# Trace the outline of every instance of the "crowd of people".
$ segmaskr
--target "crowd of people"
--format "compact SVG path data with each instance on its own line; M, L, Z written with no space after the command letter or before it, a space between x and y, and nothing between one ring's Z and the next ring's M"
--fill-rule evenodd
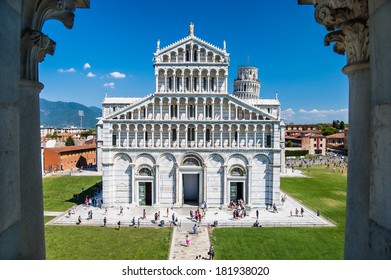
M299 158L286 158L286 167L292 169L292 171L297 167L301 167L308 168L314 165L318 165L323 166L327 168L331 168L335 172L343 173L346 172L348 163L348 157L341 155L334 154L330 154L326 156L319 156L308 158L309 157Z

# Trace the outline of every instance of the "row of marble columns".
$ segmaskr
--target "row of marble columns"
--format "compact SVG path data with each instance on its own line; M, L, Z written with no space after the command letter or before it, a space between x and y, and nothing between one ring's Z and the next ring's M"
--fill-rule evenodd
M177 63L180 62L206 62L204 63L212 62L210 63L217 62L221 62L221 57L211 52L202 52L201 49L195 48L192 47L195 45L189 45L189 48L181 51L177 50L173 52L171 52L169 56L165 56L168 58L163 57L163 62Z
M203 107L203 118L199 118L199 109L198 98L194 98L195 101L190 103L188 97L185 97L185 103L181 104L173 103L170 97L168 101L168 119L177 119L180 113L181 105L184 105L185 109L185 118L179 118L185 120L194 119L196 120L209 118L213 120L216 119L223 120L224 113L224 109L223 107L224 103L220 101L220 104L215 104L215 102L210 103L206 103L205 99L201 98L203 101L201 106ZM155 105L155 100L153 100L152 103L136 108L130 111L131 115L122 115L121 119L140 120L144 119L159 120L167 119L167 118L163 118L163 103L160 99L157 105ZM249 110L245 109L238 105L229 101L228 102L228 117L224 120L234 120L245 119L245 116L248 115L248 120L259 120L262 116L257 115L253 119L253 113ZM149 110L148 109L151 104L152 108L152 116L148 117ZM155 106L159 106L159 110L157 114ZM217 111L219 112L219 116L217 119L215 113ZM145 110L143 116L140 111ZM191 111L192 116L188 115ZM234 112L234 116L232 116L232 111ZM233 110L232 105L235 105ZM173 104L176 107L172 107ZM137 114L134 113L137 111ZM172 108L174 111L172 112Z
M164 74L164 82L159 82L159 78L163 78L161 75L155 74L156 83L156 92L217 92L221 92L225 93L228 91L227 74L222 77L218 75L213 76L209 74L205 76L195 75L190 75L186 76L183 74L179 76L175 74L171 75ZM221 86L218 85L222 78L223 82Z
M254 147L267 148L272 148L272 141L267 141L267 137L272 135L271 130L267 130L262 126L262 130L258 133L258 127L254 124L254 130L250 132L247 124L245 127L245 139L240 139L240 126L237 126L236 130L232 130L232 125L228 125L229 127L227 131L224 131L222 127L220 126L219 134L217 139L215 131L217 131L214 124L210 130L209 130L211 134L207 140L207 127L203 124L202 134L200 138L198 138L198 127L193 125L186 124L180 125L168 125L168 138L163 139L164 125L159 124L159 138L160 142L155 141L155 130L153 126L149 131L147 128L147 124L142 124L142 139L138 139L139 131L137 127L131 130L126 124L126 144L124 145L124 139L121 139L121 125L110 131L111 139L113 139L112 146L139 147L169 147L182 147L180 139L180 132L184 133L184 147L204 148L209 147L239 147L250 148ZM148 144L147 133L150 133L151 137L151 144ZM229 132L228 139L223 138L223 132ZM188 136L189 130L194 134L194 138ZM184 130L180 130L180 126L185 126ZM162 144L168 140L168 144L164 145ZM225 146L224 144L225 140L229 140ZM236 135L232 135L232 131L236 132ZM131 140L134 140L134 144L131 145ZM257 144L257 140L260 140L260 145ZM252 138L253 142L251 143L249 138ZM245 140L244 141L243 145L240 140ZM174 137L173 133L177 133ZM204 140L201 142L198 140ZM218 142L214 140L220 140Z

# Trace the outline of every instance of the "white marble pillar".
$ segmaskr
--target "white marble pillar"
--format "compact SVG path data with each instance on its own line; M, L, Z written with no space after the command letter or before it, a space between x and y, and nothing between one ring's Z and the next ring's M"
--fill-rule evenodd
M167 81L167 75L165 72L164 77L164 92L168 92Z
M199 147L198 146L197 142L198 140L197 133L198 135L197 131L198 133L198 129L196 124L195 129L195 148Z
M151 148L152 146L152 148L155 147L154 136L154 126L153 124L151 130L151 134L152 138L151 136L152 142Z
M160 137L160 147L164 147L163 142L163 125L160 124L159 127L160 136L159 134Z
M170 124L168 128L168 147L171 148L172 144L171 134L172 132L172 125Z
M129 147L130 145L130 137L129 133L130 135L130 130L128 125L126 126L127 128L126 127L127 141L127 145L125 146Z
M138 140L137 137L138 139L137 135L138 137L137 133L138 135L138 130L137 125L134 130L135 136L135 147L136 147L140 146L138 144Z
M212 120L216 119L215 118L215 107L214 98L212 101L212 106L211 104L212 108Z
M194 107L195 115L195 120L198 120L198 112L197 108L198 106L198 98L195 98L195 104L194 102L195 109Z

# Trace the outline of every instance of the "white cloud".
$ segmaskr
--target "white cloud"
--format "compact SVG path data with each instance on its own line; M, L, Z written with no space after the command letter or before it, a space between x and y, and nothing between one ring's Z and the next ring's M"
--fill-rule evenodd
M122 73L118 72L113 72L109 74L111 75L110 76L117 79L124 78L126 78L126 75Z
M85 63L83 67L84 70L92 68L91 67L91 65L89 63Z
M62 73L72 73L76 72L76 69L75 68L63 69L62 68L57 70L59 71L57 72Z
M114 89L115 88L115 84L112 82L108 82L110 83L106 83L102 86Z
M309 110L301 109L298 111L302 114L311 116L319 118L326 118L334 116L346 115L347 117L348 111L347 107L342 109L334 110L321 110L315 109Z
M91 72L90 71L87 75L87 77L92 78L96 76L96 75Z
M285 123L296 123L300 124L307 123L330 123L334 120L340 120L348 123L348 108L336 109L311 109L313 110L300 109L296 111L291 108L289 108L281 112L281 116L285 119Z
M282 118L287 119L289 120L293 118L296 113L295 112L292 108L289 108L283 111L281 111Z

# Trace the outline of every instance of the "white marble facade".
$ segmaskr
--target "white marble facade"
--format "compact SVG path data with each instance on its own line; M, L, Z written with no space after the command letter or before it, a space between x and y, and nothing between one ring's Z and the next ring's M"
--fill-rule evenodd
M235 83L234 94L229 94L227 83L228 79L229 55L226 50L226 43L221 49L194 36L194 27L191 23L189 36L163 48L157 42L157 49L154 55L154 63L156 82L155 92L143 98L105 98L103 105L103 115L97 126L98 134L98 164L103 172L103 201L108 205L128 204L139 205L155 205L180 207L186 204L198 205L205 201L212 207L228 205L231 200L243 199L249 206L262 206L275 203L279 205L280 191L281 145L281 133L280 104L278 99L261 99L257 68L250 66L239 67L239 73Z

